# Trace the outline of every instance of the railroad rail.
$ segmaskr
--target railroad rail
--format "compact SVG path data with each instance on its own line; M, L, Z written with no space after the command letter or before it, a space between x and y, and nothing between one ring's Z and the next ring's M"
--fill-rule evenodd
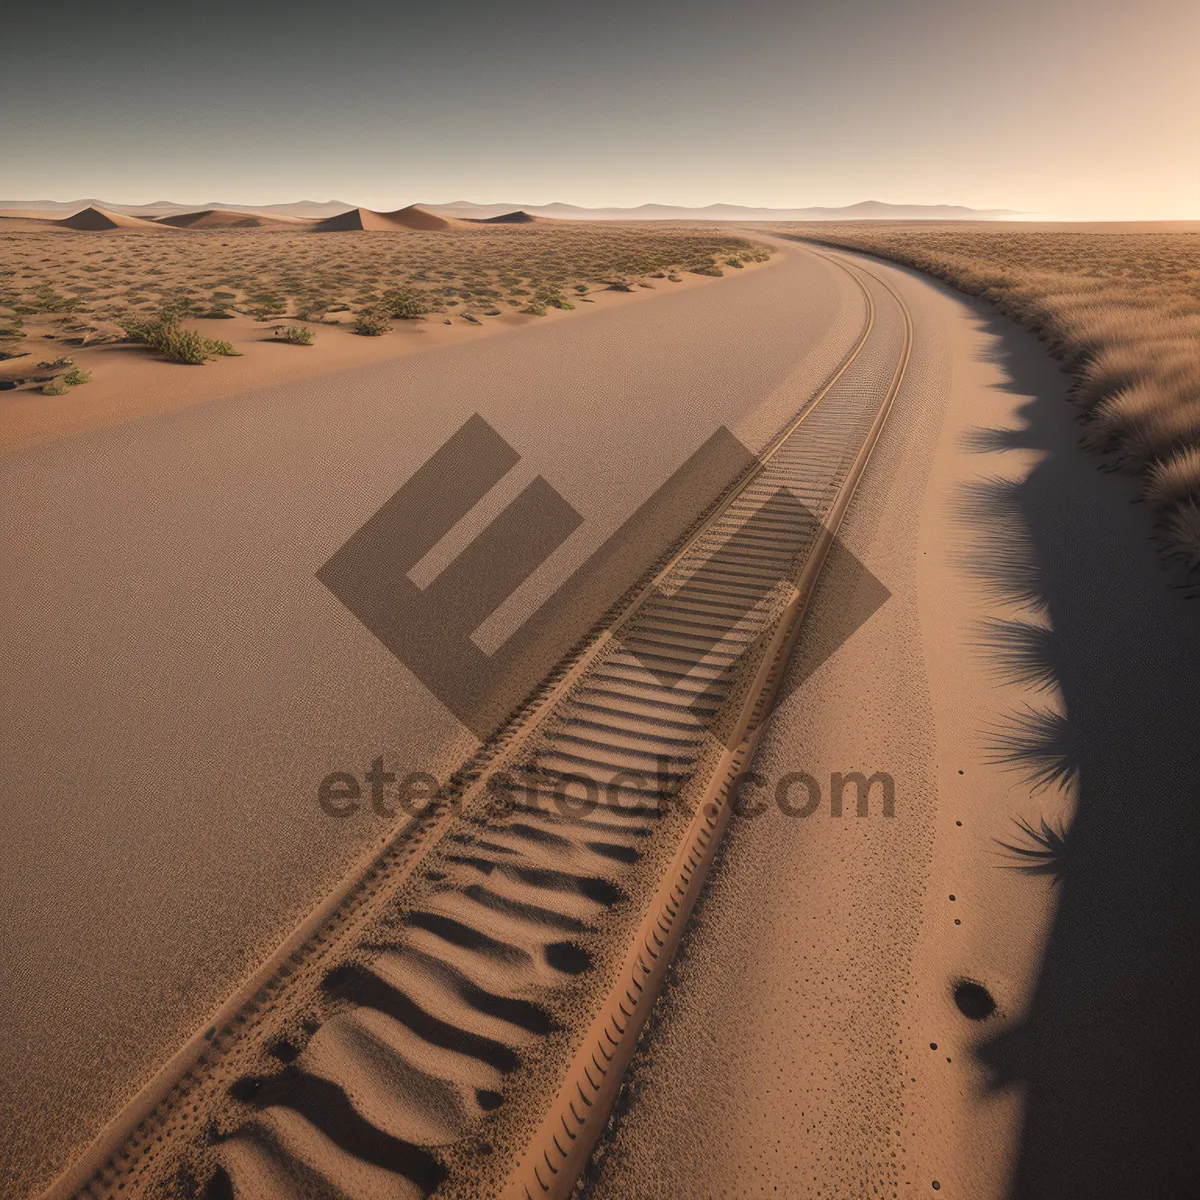
M521 1200L568 1197L606 1118L730 814L787 667L817 577L901 385L912 345L912 323L901 297L867 265L813 250L849 273L864 298L860 337L832 376L678 549L508 723L424 814L372 853L168 1064L49 1192L50 1197L202 1194L208 1197L501 1195Z

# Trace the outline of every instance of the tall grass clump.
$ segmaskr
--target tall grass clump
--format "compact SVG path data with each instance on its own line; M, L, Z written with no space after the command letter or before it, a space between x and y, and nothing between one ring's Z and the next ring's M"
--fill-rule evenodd
M1163 231L1098 232L1013 228L883 228L868 230L837 226L802 230L808 240L877 254L941 278L961 291L983 298L1039 336L1072 374L1083 430L1082 443L1123 471L1142 477L1144 498L1153 505L1166 553L1192 570L1200 569L1200 237Z

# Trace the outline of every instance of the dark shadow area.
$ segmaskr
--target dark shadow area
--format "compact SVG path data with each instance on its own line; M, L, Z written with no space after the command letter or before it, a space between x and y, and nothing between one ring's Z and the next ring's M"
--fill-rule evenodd
M321 1131L342 1150L356 1158L409 1179L428 1195L446 1178L447 1171L429 1150L392 1136L366 1121L357 1111L341 1088L334 1084L290 1066L275 1076L266 1078L244 1077L232 1084L230 1094L235 1099L259 1109L280 1105L296 1112Z
M1077 808L1068 828L1052 820L1015 826L1009 849L998 848L997 867L1025 867L1030 888L1056 880L1058 906L1028 1016L979 1047L997 1088L1019 1084L1026 1096L1024 1125L1011 1195L1017 1200L1194 1196L1200 1193L1200 956L1197 945L1200 917L1200 609L1182 598L1156 563L1147 512L1132 505L1134 482L1104 472L1076 446L1078 433L1062 376L1041 353L1023 353L1010 325L978 307L980 319L993 333L1013 391L1038 398L1022 407L1023 430L978 431L978 449L1033 448L1046 455L1024 480L987 479L959 496L959 514L972 549L961 565L1000 599L1020 602L1047 625L1001 622L984 630L981 642L1003 676L1061 689L1065 717L1041 708L1023 710L993 738L994 751L1037 788L1071 781Z

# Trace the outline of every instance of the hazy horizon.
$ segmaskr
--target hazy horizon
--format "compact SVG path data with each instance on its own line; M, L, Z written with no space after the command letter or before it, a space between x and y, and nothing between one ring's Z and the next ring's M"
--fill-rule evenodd
M454 9L407 9L371 3L240 7L216 0L203 11L146 10L128 3L20 10L8 19L0 64L5 110L16 115L0 132L8 195L33 199L96 197L130 205L160 200L267 204L328 196L374 208L490 197L531 205L560 202L595 208L724 203L773 208L838 207L869 199L1011 210L1066 219L1200 219L1200 82L1189 62L1200 31L1200 7L1175 0L1151 0L1135 9L1107 0L1091 4L1022 1L965 10L950 0L918 0L903 7L867 0L831 7L755 0L735 10L710 2L565 7L534 0L499 8L470 0Z

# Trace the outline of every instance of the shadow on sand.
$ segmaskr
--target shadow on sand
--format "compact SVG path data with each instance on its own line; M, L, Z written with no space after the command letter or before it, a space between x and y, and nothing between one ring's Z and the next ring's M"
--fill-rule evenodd
M1145 510L1131 505L1132 482L1103 472L1075 448L1079 432L1054 365L1005 351L1008 337L997 336L998 358L1017 394L1038 397L1021 408L1022 430L973 430L965 447L985 454L1026 447L1046 455L1025 479L987 478L960 493L957 512L973 548L961 565L998 599L1023 606L1033 620L989 621L977 641L1001 678L1062 691L1062 706L1026 708L992 739L995 759L1013 765L1052 804L1051 788L1070 783L1077 805L1069 827L1052 817L1015 828L1004 865L1027 871L1030 886L1058 888L1058 907L1027 1018L977 1048L996 1088L1021 1085L1026 1097L1024 1126L1011 1194L1015 1200L1200 1196L1200 836L1200 605L1183 600L1157 563ZM982 323L998 335L1009 329L979 306Z

